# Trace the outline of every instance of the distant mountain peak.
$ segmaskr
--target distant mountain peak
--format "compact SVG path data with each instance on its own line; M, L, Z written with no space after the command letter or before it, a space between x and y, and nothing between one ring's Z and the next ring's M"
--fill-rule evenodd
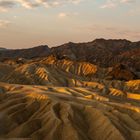
M45 48L49 49L48 45L41 45L31 48L32 49L38 48L43 49L47 49Z
M2 50L6 50L6 48L0 47L0 52Z
M132 42L126 39L106 39L102 38L98 38L92 41L95 42L127 42L131 43Z

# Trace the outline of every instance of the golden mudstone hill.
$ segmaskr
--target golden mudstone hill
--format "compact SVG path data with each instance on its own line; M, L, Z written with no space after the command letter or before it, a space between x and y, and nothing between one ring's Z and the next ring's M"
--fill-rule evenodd
M48 85L61 86L65 86L74 85L73 81L91 80L93 78L99 77L104 77L107 71L106 69L100 68L95 65L89 63L83 62L79 62L63 59L65 60L57 60L55 57L51 56L46 58L32 61L23 61L26 63L17 63L14 61L5 61L4 63L0 64L1 68L2 77L0 77L0 80L4 82L20 84L29 84ZM9 67L7 69L10 71L6 72L5 71L5 67Z
M47 57L30 59L18 58L7 58L2 60L0 64L0 140L18 139L25 140L140 140L140 79L135 77L133 70L124 68L121 64L113 67L101 67L85 61L78 61L67 58L66 56L58 59L54 54Z
M3 139L13 138L16 139L20 138L24 139L27 138L33 140L139 140L140 136L140 103L139 105L140 97L138 94L136 100L131 99L131 96L128 95L119 90L111 89L109 93L101 93L96 89L88 87L53 87L26 85L8 84L4 83L0 83L0 137ZM137 91L138 81L133 82L132 81L125 84L128 87L131 82L134 83L129 87Z

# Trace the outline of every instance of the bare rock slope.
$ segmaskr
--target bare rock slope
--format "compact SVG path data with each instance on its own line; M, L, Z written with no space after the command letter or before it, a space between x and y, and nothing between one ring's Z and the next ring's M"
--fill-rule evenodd
M70 43L51 49L45 46L23 50L1 50L0 53L0 140L18 139L25 140L140 140L140 92L139 65L139 42L132 42L125 40L107 40L101 39L86 43ZM124 64L119 62L128 62Z

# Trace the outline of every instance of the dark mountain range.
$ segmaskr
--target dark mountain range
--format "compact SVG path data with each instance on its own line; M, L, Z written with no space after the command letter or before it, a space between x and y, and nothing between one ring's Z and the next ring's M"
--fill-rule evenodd
M135 67L138 70L140 70L140 42L131 42L127 40L113 40L97 39L93 41L86 43L71 43L71 42L60 46L58 47L52 48L52 53L58 57L66 56L70 59L81 61L84 61L92 63L98 65L102 67L106 67L113 66L117 64L122 63L131 67Z
M50 48L46 45L44 46L40 46L33 48L28 49L12 50L4 50L0 51L0 58L4 57L8 57L17 58L22 57L28 59L36 58L41 57L45 57L51 55L53 55L59 59L63 59L64 58L76 61L83 61L98 65L98 66L103 67L107 67L114 66L121 63L126 65L137 70L138 71L140 71L140 42L132 42L124 39L124 40L118 39L120 40L115 40L111 39L107 40L103 39L97 39L93 41L85 43L74 43L70 42L56 47Z
M46 45L40 45L42 46L33 47L35 48L23 49L18 49L12 50L8 49L4 50L0 50L0 57L3 58L21 58L19 57L23 58L30 59L39 57L48 56L50 52L50 48Z
M6 48L0 47L0 52L2 50L6 50Z

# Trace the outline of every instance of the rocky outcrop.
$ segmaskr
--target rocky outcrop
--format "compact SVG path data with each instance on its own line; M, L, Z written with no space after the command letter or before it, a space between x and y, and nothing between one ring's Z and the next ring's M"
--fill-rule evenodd
M128 81L129 80L133 80L139 78L134 74L135 73L126 66L122 64L117 64L119 65L114 66L110 72L109 72L107 77L109 77L106 79L114 80L112 79L120 80L124 80Z

